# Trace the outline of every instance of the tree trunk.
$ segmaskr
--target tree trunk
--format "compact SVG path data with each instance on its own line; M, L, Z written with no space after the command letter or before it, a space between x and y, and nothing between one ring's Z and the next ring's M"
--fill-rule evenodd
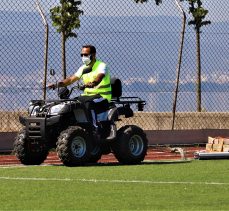
M197 59L197 82L196 86L197 96L197 111L200 112L201 112L201 66L200 49L200 29L201 28L197 27L196 32L196 44L197 49L196 53Z
M66 58L65 45L66 37L65 39L65 34L66 33L62 32L62 69L63 79L67 78L66 77Z

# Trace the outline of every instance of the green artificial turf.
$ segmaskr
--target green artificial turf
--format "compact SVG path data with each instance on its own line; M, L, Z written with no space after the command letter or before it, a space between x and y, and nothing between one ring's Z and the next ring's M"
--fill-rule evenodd
M229 210L229 160L213 160L211 161L194 161L186 163L160 163L162 164L151 163L143 165L134 165L130 166L118 165L101 165L69 168L64 166L35 166L11 168L0 168L0 210L101 210Z

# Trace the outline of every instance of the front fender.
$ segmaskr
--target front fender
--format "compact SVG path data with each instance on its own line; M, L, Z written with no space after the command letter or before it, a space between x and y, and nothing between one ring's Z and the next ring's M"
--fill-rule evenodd
M22 116L19 116L19 121L24 127L26 124L26 118Z

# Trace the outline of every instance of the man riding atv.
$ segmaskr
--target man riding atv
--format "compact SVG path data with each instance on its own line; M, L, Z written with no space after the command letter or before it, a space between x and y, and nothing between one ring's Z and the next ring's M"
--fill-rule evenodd
M75 166L98 162L102 155L107 154L112 152L120 163L127 164L138 164L143 161L147 152L147 145L148 141L146 135L142 129L135 125L126 125L117 129L116 122L121 120L120 116L127 118L133 117L134 113L130 106L134 104L138 106L138 111L142 111L146 102L137 97L122 97L122 86L121 81L117 78L111 78L106 64L101 61L96 59L96 50L94 46L88 45L82 48L81 54L84 65L80 67L75 74L55 84L50 84L49 88L58 88L59 99L53 100L32 100L29 105L27 117L20 117L19 120L24 127L19 131L14 143L14 151L18 159L25 165L40 165L46 158L50 149L55 148L60 159L65 166ZM82 88L84 92L81 96L72 98L70 96L73 90L79 87L72 87L70 91L65 87L82 78L85 84Z
M100 60L96 59L96 48L91 45L86 45L82 47L81 54L83 65L78 69L76 73L69 77L61 81L56 84L51 84L47 87L54 89L57 87L64 87L70 85L76 81L80 80L82 76L84 84L84 93L77 99L85 104L86 108L91 111L91 116L94 126L97 127L96 122L96 118L95 109L107 110L108 106L108 102L110 102L111 98L111 82L109 70L106 64ZM84 74L84 70L88 70L86 74Z

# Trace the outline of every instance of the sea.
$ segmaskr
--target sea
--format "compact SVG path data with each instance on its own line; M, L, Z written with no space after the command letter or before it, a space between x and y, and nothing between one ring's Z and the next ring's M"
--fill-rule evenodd
M31 100L43 99L43 91L38 89L10 88L8 89L1 90L0 95L0 106L1 111L22 111L27 109ZM124 91L122 95L124 101L126 97L134 97L127 100L141 101L145 101L144 111L149 112L172 112L174 100L174 92L144 92L142 91L138 92ZM201 97L202 101L202 110L208 112L229 112L229 95L228 91L226 92L203 92ZM185 112L194 112L197 110L196 97L196 92L178 92L176 111ZM57 92L52 90L47 90L47 99L58 99ZM76 91L72 93L71 97L74 98L80 95L82 91ZM130 103L131 107L134 111L138 111L137 104Z

